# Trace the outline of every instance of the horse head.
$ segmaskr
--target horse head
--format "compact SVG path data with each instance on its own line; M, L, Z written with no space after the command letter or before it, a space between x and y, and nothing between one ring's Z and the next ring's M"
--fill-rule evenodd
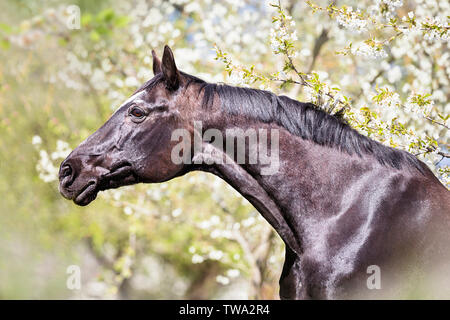
M78 146L71 153L60 165L59 177L61 194L66 198L72 200L79 205L87 205L95 199L99 191L137 183L163 182L186 172L188 164L171 161L171 151L177 142L171 140L171 134L176 129L185 129L188 134L193 132L192 122L187 120L196 109L195 99L189 99L189 85L182 73L177 69L172 51L169 47L165 45L162 62L152 50L154 77L148 81L120 106L107 122Z

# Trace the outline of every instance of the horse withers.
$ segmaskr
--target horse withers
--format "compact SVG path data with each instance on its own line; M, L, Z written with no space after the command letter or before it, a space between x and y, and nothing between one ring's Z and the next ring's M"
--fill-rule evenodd
M154 76L121 105L106 123L83 142L61 163L59 175L61 194L79 205L87 205L94 200L99 191L131 184L163 182L195 170L210 172L222 178L249 200L279 234L286 246L286 256L280 280L280 297L284 299L333 298L403 298L407 297L450 298L450 193L424 164L407 152L387 147L360 134L338 118L328 114L309 103L303 103L266 91L209 83L178 70L171 49L165 46L162 61L152 51ZM255 140L245 135L243 150L234 145L232 152L221 147L237 137L227 134L237 130L246 133L251 132L264 133L267 149L277 153L275 170L263 173L268 164L262 164L261 134ZM213 132L214 139L197 139L196 123L201 123L201 135ZM185 139L182 145L172 134L181 130ZM174 149L181 151L181 161L174 160ZM217 143L218 136L224 137L221 145ZM251 161L253 154L258 161Z

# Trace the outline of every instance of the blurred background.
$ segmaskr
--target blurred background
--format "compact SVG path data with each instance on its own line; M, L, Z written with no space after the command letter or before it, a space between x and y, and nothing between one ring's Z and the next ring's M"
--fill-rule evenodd
M284 247L279 237L245 199L219 179L209 174L193 173L163 184L133 186L101 193L96 201L87 207L78 207L60 196L56 177L60 161L85 138L107 120L113 111L141 84L152 77L151 48L161 56L164 43L172 47L178 68L208 81L245 85L242 73L225 71L222 62L217 60L214 45L227 52L234 62L269 73L283 70L284 61L272 53L270 38L274 8L266 1L248 0L92 1L0 1L0 299L70 299L89 298L112 299L244 299L253 298L278 299L278 283L284 256ZM346 44L347 40L360 37L359 33L349 32L322 14L313 14L304 1L282 1L282 5L293 18L297 35L295 62L307 73L315 69L325 82L338 85L353 98L355 106L370 102L370 92L378 85L388 85L403 96L410 88L432 88L431 95L441 112L448 114L448 46L440 43L427 52L412 40L396 42L382 61L369 61L350 55L336 57L335 52ZM405 15L420 3L424 12L448 12L447 1L405 2L404 7L394 9ZM412 119L415 129L437 138L444 147L448 141L441 129L417 119ZM266 82L261 87L307 101L309 94L294 86L279 87ZM73 289L68 284L71 266L79 266L82 287ZM349 5L371 7L373 1L341 1ZM81 14L78 29L72 16L78 7ZM440 158L426 158L434 168ZM325 6L328 1L317 1Z

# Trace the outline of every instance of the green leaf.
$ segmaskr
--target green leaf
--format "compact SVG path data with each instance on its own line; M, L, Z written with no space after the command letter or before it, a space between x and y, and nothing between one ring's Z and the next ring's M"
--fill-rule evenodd
M101 37L100 37L99 33L95 30L92 30L90 34L90 37L92 41L97 42L99 41Z
M8 50L10 48L10 44L9 40L5 39L1 39L0 42L0 48L4 50Z
M91 14L83 14L81 18L81 24L82 26L86 26L90 24L92 22L92 18L93 19Z
M115 13L113 9L109 8L102 11L97 15L97 19L98 21L111 22L115 16Z
M0 23L0 30L4 31L6 34L10 34L13 30L14 29L10 26L4 23Z
M129 22L129 18L126 16L120 16L122 17L117 17L114 21L114 25L117 27L125 27Z
M68 42L65 38L59 38L58 40L58 44L61 46L66 46Z

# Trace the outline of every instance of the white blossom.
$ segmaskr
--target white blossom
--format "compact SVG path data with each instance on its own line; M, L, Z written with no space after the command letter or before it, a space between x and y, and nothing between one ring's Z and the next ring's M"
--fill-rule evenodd
M175 218L179 216L182 212L182 209L180 208L176 208L178 209L174 209L171 214L173 214L171 215Z
M222 275L218 275L216 278L216 281L221 284L224 285L228 285L230 282L229 278Z
M226 275L230 278L235 278L239 276L240 275L240 271L237 269L229 269L228 271L227 269Z
M130 76L125 79L125 86L130 87L138 87L140 83L139 82L136 78L137 77L135 77Z
M201 255L197 254L195 254L193 255L191 260L193 264L198 264L203 262L204 260L204 259Z
M337 22L344 27L355 32L360 33L367 31L367 21L363 19L360 18L358 14L360 13L359 11L355 12L353 12L352 7L348 7L348 12L349 16L345 15L346 14L339 13L336 18Z
M405 109L409 112L415 113L419 115L425 116L429 116L432 110L434 105L434 101L432 101L432 100L427 103L423 105L419 105L418 103L414 101L415 94L413 94L409 96L405 105Z
M212 250L209 254L209 258L212 260L219 260L223 257L224 253L220 250Z
M40 136L36 135L34 136L33 136L32 140L32 144L35 146L39 146L42 142L42 138Z
M71 150L68 143L64 141L60 140L57 140L56 150L53 152L52 152L51 156L52 160L60 159L64 159L65 158L70 154Z
M387 57L387 54L384 49L378 47L374 47L369 45L365 43L362 43L359 47L355 48L352 49L352 53L366 58L375 59L382 59Z
M254 224L256 220L255 219L254 217L250 217L246 219L241 222L244 227L248 227Z
M444 23L441 21L440 17L428 17L423 20L419 23L425 23L433 25L437 27L438 28L431 28L430 30L426 30L424 33L424 38L427 40L433 40L448 41L449 39L449 31L450 25L448 21Z
M403 6L403 1L401 0L375 0L375 3L379 5L384 3L384 5L385 3L390 10L395 10L395 9Z
M39 177L45 182L49 182L56 181L58 178L58 169L53 163L50 158L48 154L45 150L41 150L39 153L39 159L35 169L39 172Z

